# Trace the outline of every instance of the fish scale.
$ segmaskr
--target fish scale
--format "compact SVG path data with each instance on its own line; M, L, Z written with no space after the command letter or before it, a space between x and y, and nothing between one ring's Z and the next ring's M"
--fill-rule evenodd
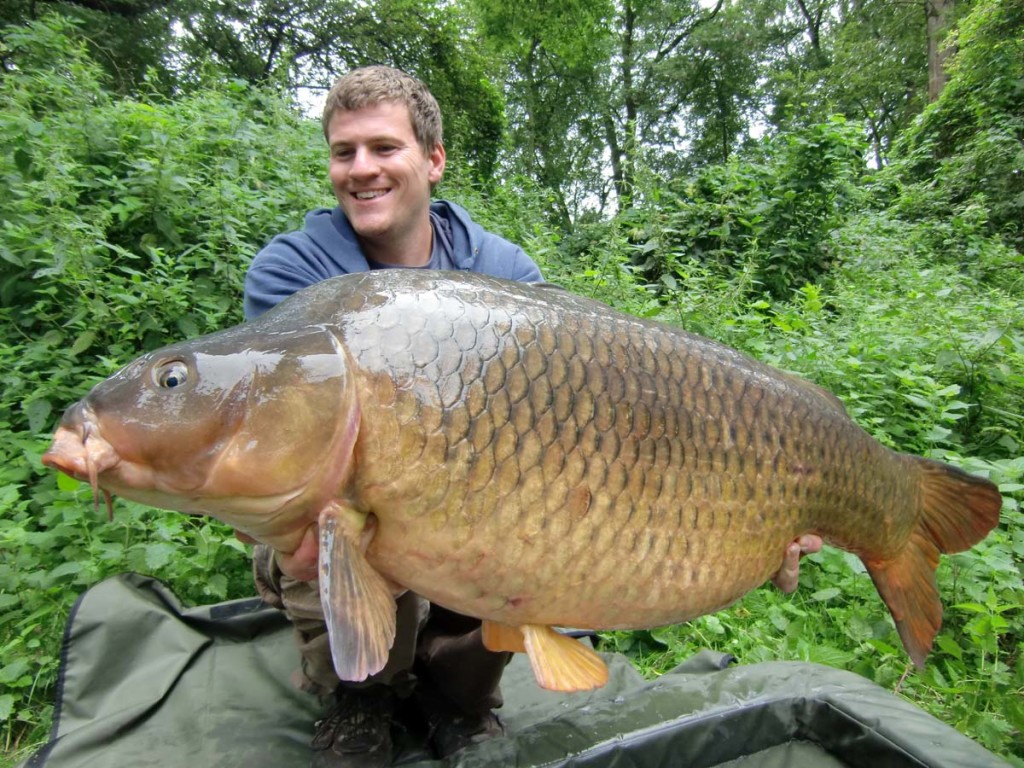
M320 531L320 588L339 677L359 680L383 667L393 635L394 587L408 588L446 607L484 620L484 641L494 649L526 650L542 685L566 691L601 684L603 664L550 630L551 625L602 629L643 628L678 622L724 607L769 578L780 566L785 548L802 534L815 533L861 556L915 662L922 664L942 617L933 574L940 553L963 550L982 538L998 521L1001 498L992 483L936 462L895 453L858 428L832 394L722 345L670 326L636 318L549 286L526 286L471 274L388 269L329 280L298 293L250 324L152 352L101 384L67 412L43 461L96 486L159 506L215 516L286 553L296 552L309 531ZM159 371L168 364L188 371L181 386L161 389ZM216 433L230 413L231 436Z
M635 331L642 324L620 316L615 319L629 329L601 330L586 318L563 319L558 303L544 311L523 312L517 305L508 319L485 321L513 330L490 360L480 362L482 383L491 400L482 410L492 415L477 432L471 468L492 467L492 483L477 481L480 497L466 501L463 488L448 485L451 495L422 494L413 507L459 509L462 515L441 514L433 519L457 519L472 527L474 538L496 546L518 536L533 541L545 527L553 532L548 542L582 560L591 592L623 590L621 548L632 555L638 590L628 598L635 612L647 592L681 610L694 579L706 570L703 559L713 557L710 548L691 549L690 576L676 586L656 584L659 568L646 572L642 553L630 552L637 528L678 523L677 511L704 506L703 515L695 515L697 532L729 534L731 517L722 506L752 498L749 486L740 488L727 472L729 460L746 462L745 454L725 450L722 420L734 404L741 414L750 386L707 367L700 354L670 354L663 339ZM723 578L724 595L705 589L692 611L700 614L734 599L773 573L785 543L800 533L798 526L819 529L805 509L802 522L784 510L774 513L777 545L770 554L753 539L731 559L750 562L739 586ZM410 321L389 330L403 335L403 343L391 342L386 347L399 353L386 363L387 374L422 366L414 351L425 346L443 355L444 346L405 331L409 326L430 331L426 323ZM545 562L559 556L551 547L535 546L511 559L508 570L493 562L492 583L526 588L513 572L543 571ZM546 487L565 495L582 486L590 492L583 515L577 505L544 504L544 517L536 514ZM439 455L419 457L423 467L447 466L450 478L460 463L457 447L438 440ZM595 618L570 604L561 605L548 594L548 609L574 625L592 626ZM381 565L390 577L429 594L432 574L401 573L389 563ZM433 398L411 393L409 409L445 408L443 376ZM387 558L389 514L381 510L379 549L370 548L370 561ZM614 533L603 546L592 547L592 529L598 524ZM679 422L695 423L699 448L686 444ZM640 410L640 417L627 421L622 436L613 430L617 414ZM540 593L557 591L557 583L535 586L526 601L538 603ZM460 400L446 410L447 428L466 407ZM697 393L684 419L680 417L684 392ZM385 472L415 474L409 463L402 461ZM531 468L548 466L550 477L534 481ZM633 372L633 386L614 387L614 379L627 379L623 372ZM618 498L610 474L627 479ZM536 428L549 409L556 419L545 429ZM402 536L418 542L427 532L412 531ZM430 488L429 477L408 482ZM607 364L616 359L624 361L609 374ZM702 388L686 388L687 378L701 383ZM545 452L557 445L559 453L544 460ZM627 442L626 456L620 455L618 440ZM564 468L552 479L550 468L556 464ZM491 615L514 624L516 616ZM374 413L371 424L388 417ZM556 348L564 351L547 363ZM468 606L471 613L480 613L480 606ZM740 424L746 434L754 425ZM577 602L570 591L566 603ZM403 346L411 353L401 360Z

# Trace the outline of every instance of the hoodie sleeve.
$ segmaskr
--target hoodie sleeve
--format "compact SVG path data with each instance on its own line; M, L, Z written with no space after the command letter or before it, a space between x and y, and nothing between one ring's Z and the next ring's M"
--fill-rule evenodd
M255 257L246 274L244 285L244 311L247 321L255 318L298 291L332 277L349 273L366 271L369 267L353 233L339 209L315 209L306 215L304 230L275 236Z
M520 247L516 246L515 251L512 257L511 272L511 279L517 281L530 283L545 282L540 269L536 264Z
M299 247L295 241L302 238L302 232L276 236L254 259L244 279L244 314L246 320L254 319L296 292L330 277L329 273L320 268L321 264L303 257L306 248Z
M506 279L522 282L545 282L540 269L522 248L492 233L481 230L481 237L472 271L479 272Z
M436 201L432 206L432 210L448 219L452 226L454 257L460 269L487 274L495 277L522 282L544 282L543 277L539 268L521 247L487 230L471 219L467 211L451 201Z

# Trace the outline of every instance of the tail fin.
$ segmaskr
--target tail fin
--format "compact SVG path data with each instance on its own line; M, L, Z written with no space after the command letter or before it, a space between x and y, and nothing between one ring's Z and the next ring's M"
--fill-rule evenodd
M914 457L920 472L921 506L917 525L903 550L894 558L882 561L864 558L865 565L884 601L892 613L900 638L916 666L922 667L941 624L942 608L935 581L935 574L940 554L964 551L980 541L998 524L1002 499L995 485L986 479L970 475L954 467L930 460Z

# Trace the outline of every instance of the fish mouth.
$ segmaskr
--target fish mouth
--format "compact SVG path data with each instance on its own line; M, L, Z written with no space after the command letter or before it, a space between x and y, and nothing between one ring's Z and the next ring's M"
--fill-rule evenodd
M126 459L103 435L96 417L88 405L78 403L67 411L55 432L50 446L41 458L41 462L46 466L57 470L77 480L88 483L92 491L94 505L98 510L99 498L103 497L110 519L113 515L112 495L135 497L133 489L150 487L155 479L153 469L145 465Z
M51 445L41 458L43 465L58 470L75 479L88 482L93 492L94 505L98 508L101 490L109 513L113 514L110 492L99 487L99 476L121 465L122 459L112 445L102 437L91 412L84 408L77 408L74 413L68 414L64 421L77 421L70 426L66 423L59 426L54 435Z
M126 458L103 436L96 417L88 405L79 403L68 410L53 436L51 445L41 458L43 464L79 481L87 482L92 490L94 508L99 509L100 498L104 500L109 519L113 519L113 495L126 498L159 508L176 510L188 514L208 514L229 524L254 539L280 547L287 547L296 536L292 521L283 533L277 530L281 525L278 517L285 515L288 505L303 492L304 486L268 496L250 497L242 495L208 496L167 487L155 469L143 463ZM266 518L260 525L253 525L253 519Z

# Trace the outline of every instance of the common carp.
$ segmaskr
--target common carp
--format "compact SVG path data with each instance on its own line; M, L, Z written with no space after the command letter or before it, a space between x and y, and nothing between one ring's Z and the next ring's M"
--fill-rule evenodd
M997 525L1002 500L993 483L941 463L889 450L855 424L834 395L710 340L667 325L638 319L553 287L516 284L469 273L389 270L333 278L296 294L253 322L145 354L99 385L66 412L43 463L115 494L163 508L212 516L286 554L308 541L319 542L319 585L337 673L344 680L362 680L384 667L395 631L395 595L409 589L440 605L483 620L485 643L494 650L525 650L542 687L574 691L602 685L608 674L599 656L553 628L560 626L600 629L647 628L680 622L723 608L772 577L788 543L809 532L860 556L890 611L910 658L922 666L942 619L934 574L940 554L968 549Z

